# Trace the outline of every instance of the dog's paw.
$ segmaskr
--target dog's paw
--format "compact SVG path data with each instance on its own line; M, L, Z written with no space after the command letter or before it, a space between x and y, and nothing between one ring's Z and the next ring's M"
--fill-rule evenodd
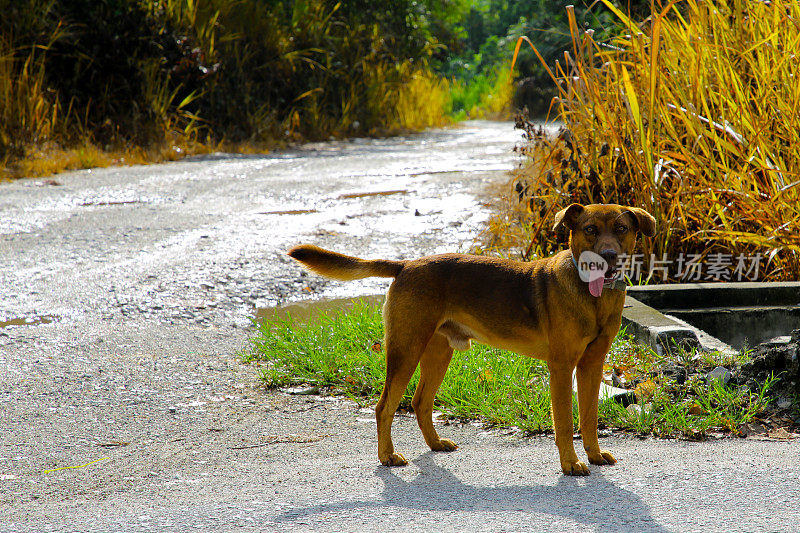
M406 466L408 463L404 456L398 453L391 453L388 457L384 459L380 459L382 464L385 466Z
M452 441L448 439L441 439L437 442L430 446L431 450L435 451L439 451L450 452L456 450L458 447L458 445Z
M565 475L580 476L588 476L590 473L589 469L586 464L580 461L575 461L571 462L562 462L562 470Z
M600 450L599 452L591 454L587 454L589 459L590 463L596 465L614 465L617 461L614 457L610 452L604 450Z

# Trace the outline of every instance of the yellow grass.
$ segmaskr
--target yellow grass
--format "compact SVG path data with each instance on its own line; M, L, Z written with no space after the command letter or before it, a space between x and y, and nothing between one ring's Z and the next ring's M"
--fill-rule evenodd
M529 147L532 164L514 180L511 198L514 210L494 221L489 247L500 245L505 231L517 231L516 247L529 256L546 253L554 244L539 232L543 216L551 216L554 208L573 202L610 202L643 206L658 220L658 233L645 248L645 264L651 252L658 258L694 253L706 259L714 253L763 257L759 279L786 280L800 277L800 69L800 3L787 0L764 2L729 0L655 2L653 15L641 23L630 19L605 0L627 30L607 44L595 41L592 32L578 29L572 10L568 10L574 45L552 72L560 92L554 109L565 126L557 140L537 135Z

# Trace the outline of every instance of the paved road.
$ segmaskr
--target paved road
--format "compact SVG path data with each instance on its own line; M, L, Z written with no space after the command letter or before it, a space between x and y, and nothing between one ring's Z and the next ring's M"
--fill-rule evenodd
M462 447L451 455L427 452L412 417L398 416L394 440L412 464L395 470L377 466L373 413L342 399L298 397L262 389L256 367L240 364L237 352L246 349L250 320L258 308L302 297L345 296L380 291L382 282L339 284L305 275L283 255L288 246L301 240L369 256L402 257L466 249L485 217L485 189L515 163L510 148L518 136L507 123L476 122L459 129L435 131L404 138L325 143L271 156L245 157L217 156L163 165L79 172L0 185L0 532L165 531L800 531L800 444L738 440L693 443L608 437L605 444L621 460L616 467L592 467L592 476L575 480L561 475L552 438L518 439L512 434L467 424L439 428Z

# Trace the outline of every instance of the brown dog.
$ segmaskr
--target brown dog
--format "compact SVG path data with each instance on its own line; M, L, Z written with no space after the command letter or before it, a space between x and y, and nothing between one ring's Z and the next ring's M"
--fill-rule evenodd
M311 270L333 279L350 280L374 276L395 278L388 291L383 311L387 368L385 385L376 409L379 460L385 465L407 465L406 459L394 450L391 434L393 416L417 365L422 371L412 403L423 437L433 451L453 451L457 446L452 441L440 438L431 422L434 399L455 349L468 350L471 339L546 361L549 369L555 438L564 474L589 475L589 468L578 459L573 444L572 375L576 368L581 437L590 463L598 465L615 464L613 454L600 449L597 436L598 397L604 359L620 326L625 293L624 284L616 280L618 255L633 253L637 231L651 237L655 231L655 219L642 209L615 205L571 205L556 215L554 230L563 224L570 231L569 249L548 258L526 263L490 257L453 254L436 255L408 261L366 260L343 255L310 245L295 246L288 254ZM592 251L605 259L607 269L588 283L581 280L577 262L584 251Z

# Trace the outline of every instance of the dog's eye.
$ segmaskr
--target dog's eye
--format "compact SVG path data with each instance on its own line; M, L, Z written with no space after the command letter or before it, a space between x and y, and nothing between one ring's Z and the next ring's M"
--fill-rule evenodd
M618 234L625 234L628 230L627 226L621 225L619 225L615 227L615 232Z
M597 227L593 225L590 225L584 228L584 232L588 235L596 235L598 230L597 231Z

